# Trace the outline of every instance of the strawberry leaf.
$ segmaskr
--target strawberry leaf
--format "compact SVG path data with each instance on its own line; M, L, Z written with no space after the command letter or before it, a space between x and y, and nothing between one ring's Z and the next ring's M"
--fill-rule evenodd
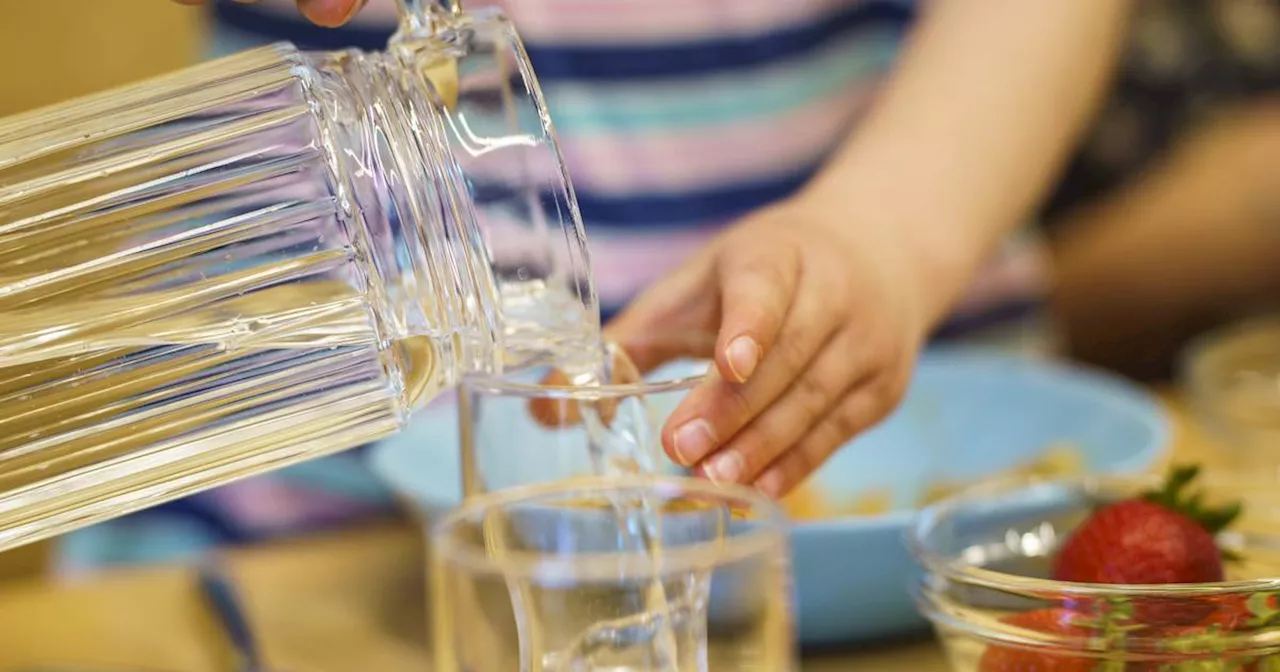
M1224 530L1237 520L1242 513L1244 507L1238 502L1234 502L1215 509L1201 508L1196 512L1200 515L1196 518L1211 532L1215 534Z
M1239 501L1216 507L1209 506L1204 503L1204 492L1197 490L1188 494L1187 490L1200 474L1200 467L1196 465L1174 466L1161 488L1144 493L1142 497L1146 500L1187 516L1197 522L1212 534L1217 534L1229 527L1242 513L1243 508Z
M1252 617L1247 624L1251 627L1262 627L1270 624L1280 615L1280 611L1277 607L1277 593L1269 592L1251 594L1245 603Z

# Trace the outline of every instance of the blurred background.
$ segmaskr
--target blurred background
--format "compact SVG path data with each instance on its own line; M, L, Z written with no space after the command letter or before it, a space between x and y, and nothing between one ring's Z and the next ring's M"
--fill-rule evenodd
M940 336L968 339L991 333L1028 335L1073 357L1143 380L1165 380L1176 370L1177 354L1190 339L1219 325L1272 311L1280 292L1280 4L1271 0L1147 0L1143 1L1112 93L1073 162L1025 234L979 283L974 296L1003 297L1000 282L1024 282L1033 288L1013 301L971 301ZM6 64L0 114L20 112L196 63L204 58L283 38L311 48L377 47L390 31L391 0L376 0L352 29L338 32L308 26L295 18L290 2L277 1L255 8L225 0L204 8L185 7L165 0L8 0L0 26L0 61ZM73 535L55 547L44 545L0 556L6 576L56 567L77 573L108 565L191 557L218 543L248 543L260 538L387 514L391 500L372 477L359 476L358 456L349 455L293 473L233 486L202 498Z
M163 73L198 62L207 50L209 29L203 13L171 3L110 0L103 2L79 2L75 0L43 0L39 2L5 2L4 20L0 22L0 56L7 65L4 74L5 88L0 94L0 115L12 114Z

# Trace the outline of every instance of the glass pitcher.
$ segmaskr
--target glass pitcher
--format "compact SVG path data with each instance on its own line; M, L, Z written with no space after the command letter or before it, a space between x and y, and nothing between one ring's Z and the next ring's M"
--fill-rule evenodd
M0 550L247 476L365 443L398 431L413 410L467 373L494 373L540 362L598 339L599 320L583 229L541 94L512 25L496 11L466 14L415 0L404 0L402 25L385 52L304 53L286 44L259 49L117 90L0 120Z

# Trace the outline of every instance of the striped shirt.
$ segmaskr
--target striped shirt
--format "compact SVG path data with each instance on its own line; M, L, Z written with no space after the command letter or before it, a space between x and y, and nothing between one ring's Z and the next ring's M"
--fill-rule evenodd
M500 3L518 27L546 95L588 230L598 291L606 313L622 305L640 288L680 263L725 224L790 194L808 180L862 112L891 65L913 13L913 2L900 0L473 0L468 7ZM336 32L300 22L290 0L270 0L255 6L226 2L216 5L222 49L237 49L269 39L286 38L305 48L382 48L396 19L393 0L372 0L350 27Z

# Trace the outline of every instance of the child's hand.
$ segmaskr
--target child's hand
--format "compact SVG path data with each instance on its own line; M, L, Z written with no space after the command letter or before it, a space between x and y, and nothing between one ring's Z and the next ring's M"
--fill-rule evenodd
M726 232L697 257L644 293L636 302L606 328L607 336L622 343L643 370L678 356L714 357L716 364L707 383L692 392L670 418L661 436L668 455L684 466L696 466L708 479L753 484L770 496L782 496L820 466L843 442L882 419L899 401L908 382L918 348L953 291L939 289L923 247L893 222L856 221L835 198L808 194L755 214ZM714 351L676 352L636 346L647 334L696 330L718 332Z
M299 9L306 18L319 25L329 27L338 27L349 21L363 6L368 0L296 0ZM181 4L195 5L203 4L206 0L176 0ZM255 0L236 0L240 2L252 2Z

